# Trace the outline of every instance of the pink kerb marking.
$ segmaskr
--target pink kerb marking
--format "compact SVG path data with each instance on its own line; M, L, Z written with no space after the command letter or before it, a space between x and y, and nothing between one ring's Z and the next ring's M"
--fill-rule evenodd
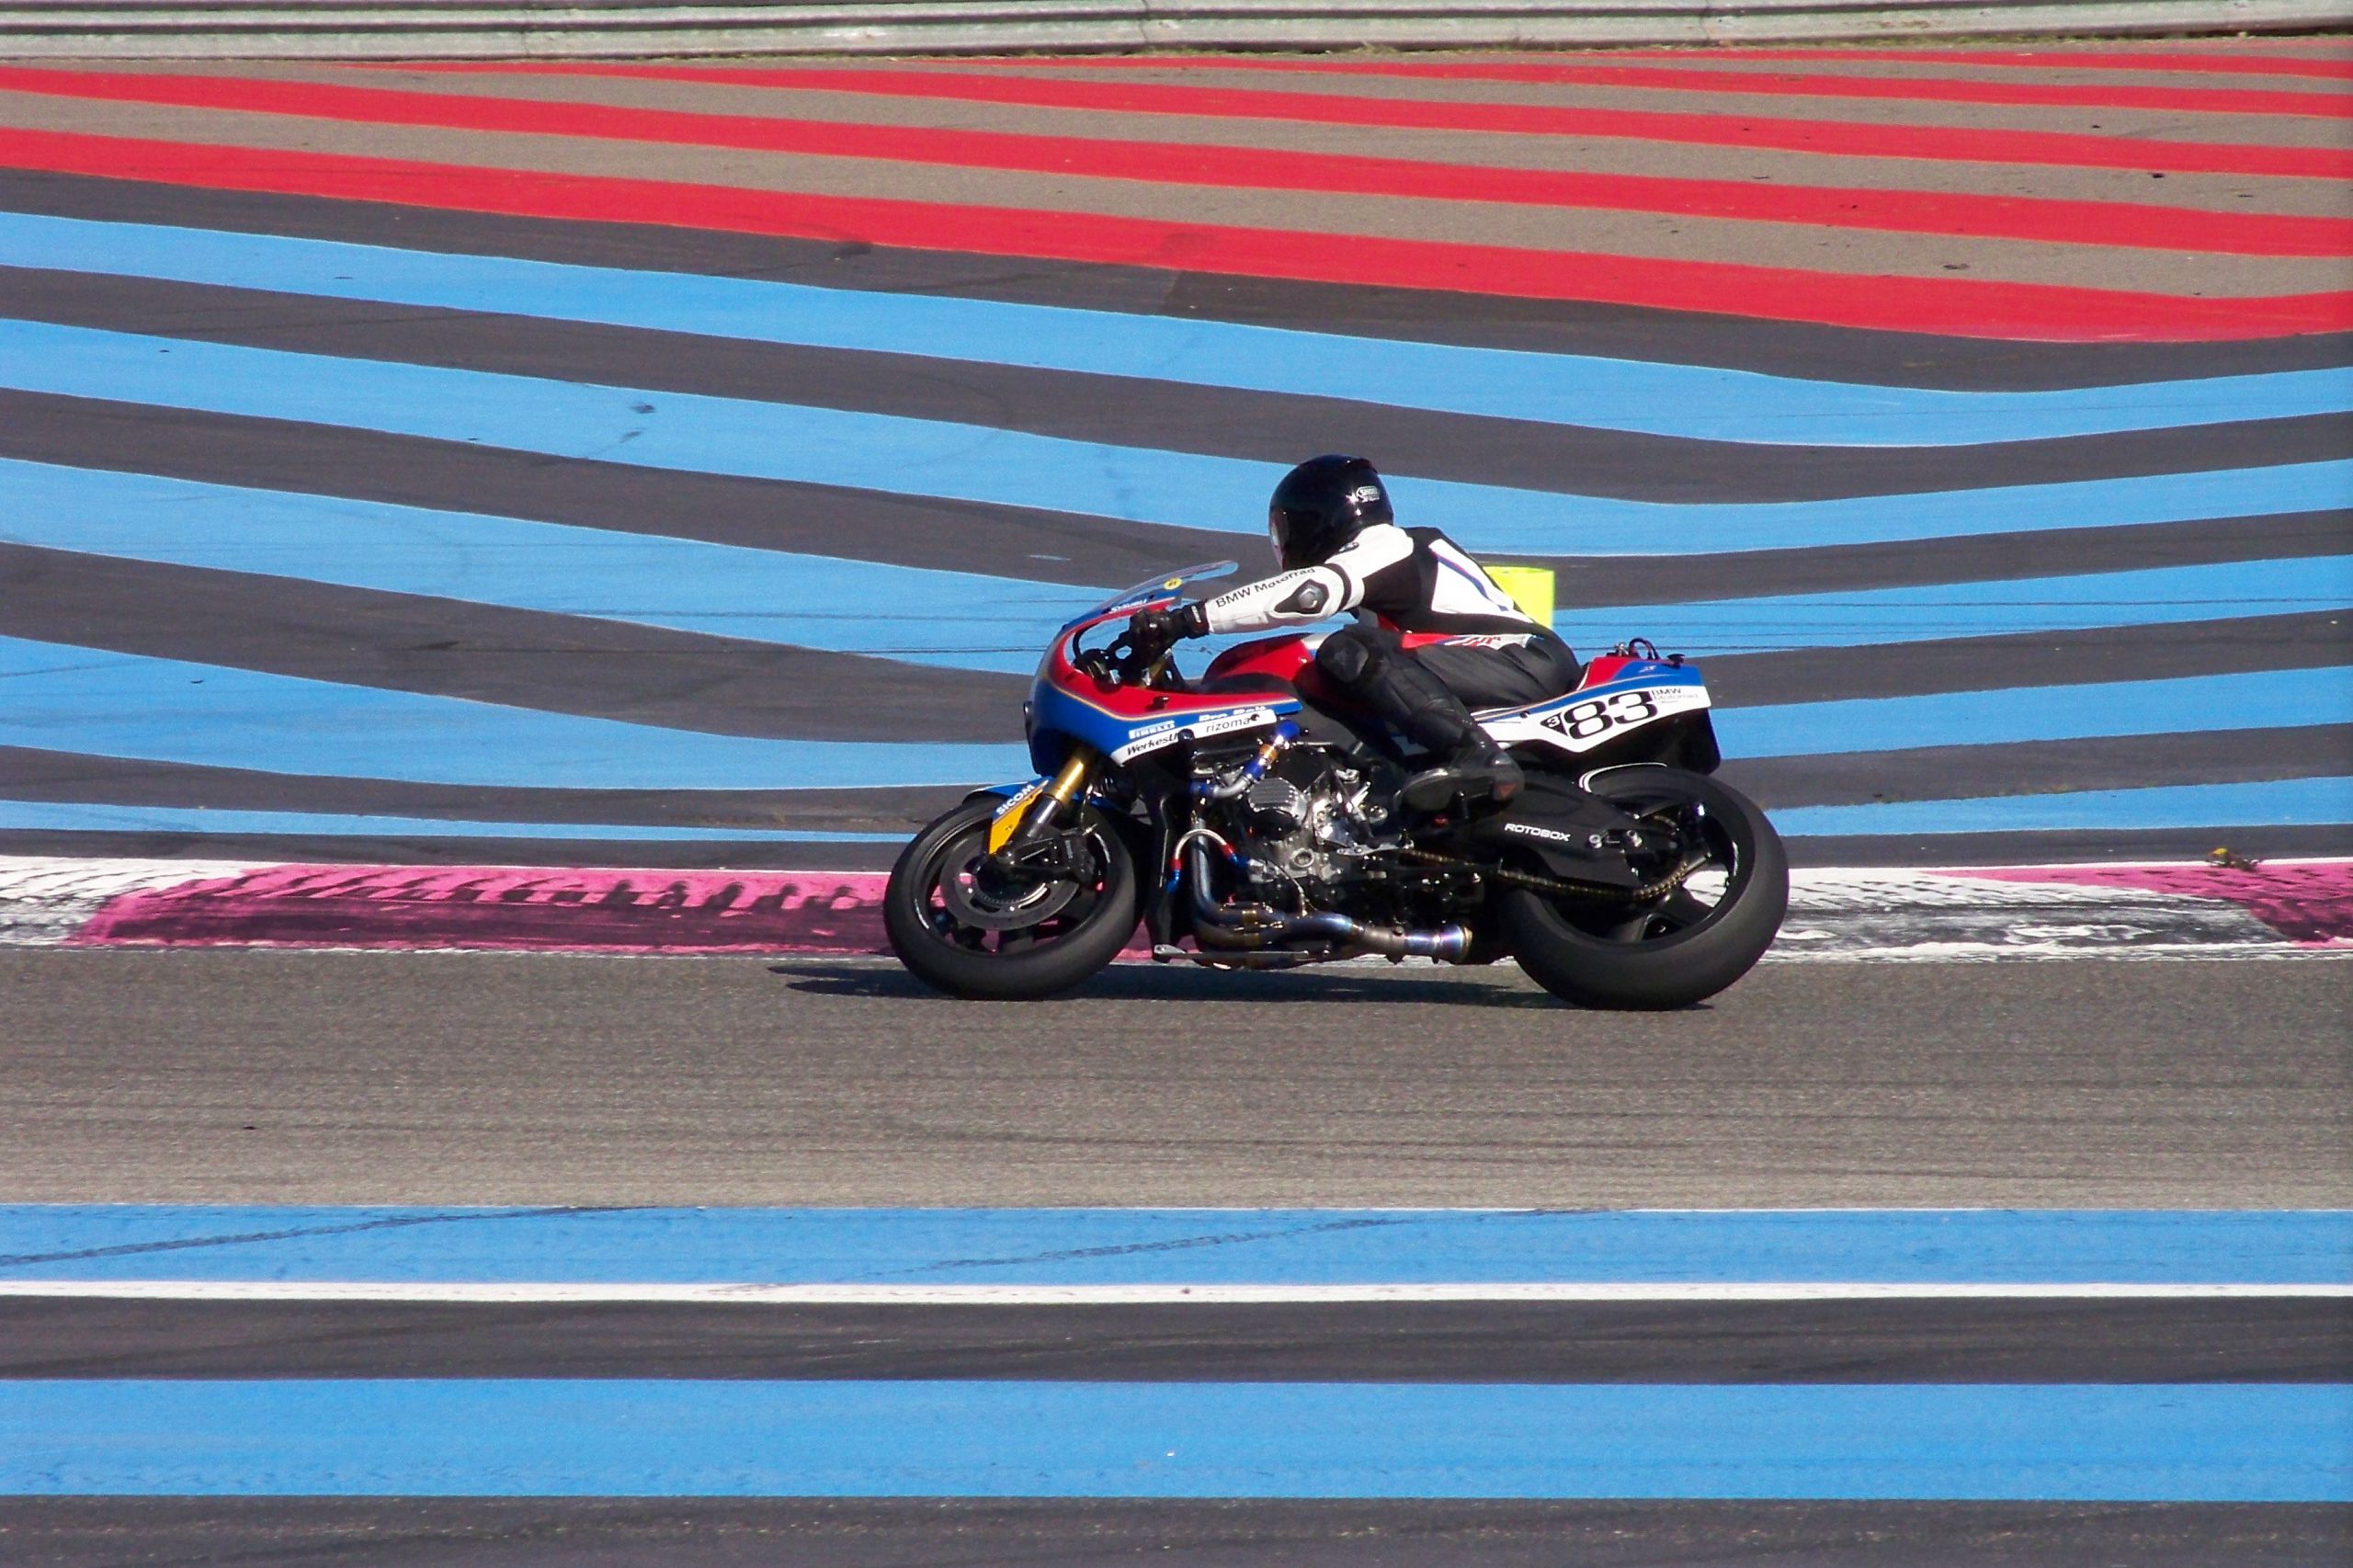
M177 946L251 944L405 949L448 947L539 950L871 953L885 949L879 906L886 879L877 873L815 871L702 872L665 870L290 865L125 894L108 902L72 941L79 946L136 943Z
M2151 865L2091 865L1940 869L1936 875L2027 883L2038 882L2123 889L2225 902L2239 906L2290 940L2321 946L2353 939L2353 860L2318 860L2261 864L2250 870L2198 863Z

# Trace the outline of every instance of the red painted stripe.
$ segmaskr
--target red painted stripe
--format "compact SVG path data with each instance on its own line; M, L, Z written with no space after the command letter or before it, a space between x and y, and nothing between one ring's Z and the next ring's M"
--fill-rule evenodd
M2197 51L2152 52L1997 51L1708 47L1704 49L1626 49L1589 57L1607 66L1628 61L1689 65L1697 62L1948 63L2056 70L2241 74L2353 80L2353 58ZM1380 62L1278 57L1125 54L1097 56L975 56L960 58L956 63L1024 68L1054 67L1125 69L1277 70L1308 64L1366 70L1379 69ZM1524 56L1519 61L1471 62L1559 64L1558 58L1540 60ZM1738 81L1738 73L1717 73L1720 76Z
M1141 181L1649 212L1883 231L2271 256L2353 256L2353 219L2194 210L2165 206L1566 173L1276 151L783 119L239 79L0 69L0 88L376 123L627 140Z
M2147 52L2012 50L2008 51L1736 49L1711 49L1699 58L1776 62L1828 60L1848 62L1946 63L2040 69L2284 76L2353 81L2353 59L2254 54L2214 51ZM1632 51L1610 58L1688 62L1696 57L1689 51Z
M1934 77L1889 78L1835 74L1720 71L1663 65L1571 64L1484 61L1433 62L1391 59L1353 60L1187 57L1192 65L1213 69L1456 81L1485 81L1549 85L1585 85L1655 91L1947 102L2014 106L2145 109L2164 113L2218 113L2353 119L2353 101L2339 94L2324 91L2068 85ZM1171 58L1125 56L1119 62L1156 68L1174 63Z
M1975 337L2062 341L2239 339L2353 330L2353 290L2250 299L2210 299L1968 279L1853 277L1724 263L1676 261L1364 237L1337 244L1327 234L948 204L767 192L637 179L566 176L313 153L13 130L0 131L0 165L102 177L566 220L655 224L935 250L1339 284L1495 294Z
M1716 114L1429 102L1308 93L1002 74L984 72L844 68L782 70L537 62L527 64L441 63L402 70L599 75L1102 111L1527 135L1594 136L1850 156L2339 179L2353 178L2353 151L2141 140L2078 133L1873 125Z

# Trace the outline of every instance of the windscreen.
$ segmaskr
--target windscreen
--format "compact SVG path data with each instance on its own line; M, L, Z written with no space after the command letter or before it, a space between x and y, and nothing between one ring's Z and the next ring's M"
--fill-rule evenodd
M1064 623L1064 628L1100 617L1131 604L1141 605L1179 591L1194 582L1214 580L1229 575L1239 570L1236 562L1225 561L1176 569L1147 580L1109 597L1089 610Z

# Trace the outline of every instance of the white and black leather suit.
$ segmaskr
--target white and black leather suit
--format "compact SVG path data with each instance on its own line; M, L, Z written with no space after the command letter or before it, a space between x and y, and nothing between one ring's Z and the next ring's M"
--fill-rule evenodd
M1203 602L1199 612L1205 630L1215 634L1247 633L1311 624L1339 615L1358 612L1358 622L1324 637L1316 651L1317 668L1335 685L1384 717L1418 715L1430 705L1411 672L1418 665L1470 709L1516 707L1562 694L1575 687L1581 668L1568 646L1498 588L1472 557L1436 528L1370 524L1322 563L1295 568ZM1404 632L1436 632L1457 640L1403 650L1398 635Z

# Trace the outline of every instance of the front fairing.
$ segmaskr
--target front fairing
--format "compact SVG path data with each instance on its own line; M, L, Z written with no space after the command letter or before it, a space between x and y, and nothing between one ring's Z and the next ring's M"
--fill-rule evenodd
M1188 584L1224 577L1237 569L1231 562L1181 569L1116 596L1063 626L1040 661L1024 712L1033 765L1040 774L1052 774L1067 756L1073 743L1082 743L1120 764L1185 741L1267 725L1301 706L1295 698L1259 696L1240 699L1131 686L1102 687L1075 665L1078 650L1088 633L1125 621L1140 610L1179 603Z

